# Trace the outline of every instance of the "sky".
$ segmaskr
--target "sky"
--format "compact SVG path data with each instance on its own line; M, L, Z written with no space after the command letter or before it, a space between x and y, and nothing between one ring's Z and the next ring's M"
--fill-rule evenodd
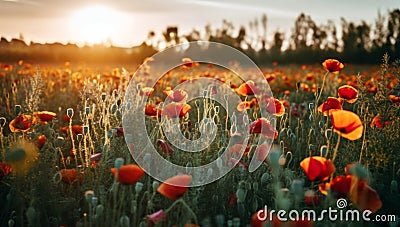
M43 43L47 42L76 43L80 45L98 43L111 39L114 46L128 47L139 44L145 40L150 30L155 31L158 36L168 26L178 26L180 33L186 33L194 29L204 31L204 27L208 24L213 28L220 28L223 19L230 21L237 27L241 25L248 26L249 22L266 14L268 19L267 29L269 36L276 30L288 32L301 12L308 14L319 25L331 20L339 24L341 17L357 23L364 20L371 24L377 16L379 11L384 14L389 10L400 8L400 0L337 0L333 1L317 0L112 0L0 0L0 36L9 38L18 38L21 33L26 40Z

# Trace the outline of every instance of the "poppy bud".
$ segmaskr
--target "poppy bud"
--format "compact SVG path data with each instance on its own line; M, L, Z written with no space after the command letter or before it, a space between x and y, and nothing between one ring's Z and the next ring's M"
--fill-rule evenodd
M245 200L247 192L245 189L240 188L236 191L237 201L239 203L243 203Z
M295 179L294 181L293 179L291 186L291 190L296 196L301 195L303 191L304 181L305 180L301 180Z
M123 215L122 217L121 215L120 221L119 219L120 225L122 227L129 227L130 225L130 220L128 216L127 215Z
M281 152L277 150L271 150L268 157L269 162L273 168L277 168L281 165L279 165L279 161L281 154Z
M396 180L392 180L391 183L391 191L395 193L396 192L398 191L398 182Z
M219 226L224 226L225 220L225 219L224 215L220 214L215 216L215 221L218 227Z
M97 216L101 216L103 214L104 210L104 206L102 204L98 204L100 205L97 205L95 209L95 213Z
M2 117L0 117L0 127L4 127L6 123L6 118Z

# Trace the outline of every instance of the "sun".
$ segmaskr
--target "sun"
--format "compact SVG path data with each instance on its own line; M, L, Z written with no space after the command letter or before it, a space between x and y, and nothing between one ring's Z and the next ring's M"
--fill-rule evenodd
M116 28L119 23L123 23L121 20L121 15L116 11L106 6L102 5L92 5L78 10L74 12L70 15L69 21L69 25L71 30L76 38L78 43L90 44L91 45L96 44L103 43L112 38L118 32Z

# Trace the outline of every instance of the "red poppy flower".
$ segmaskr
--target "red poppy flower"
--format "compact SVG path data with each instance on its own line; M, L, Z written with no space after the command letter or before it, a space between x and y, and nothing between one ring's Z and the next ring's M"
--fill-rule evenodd
M267 101L267 103L266 110L270 113L278 117L282 116L285 112L285 109L283 104L280 100L273 98L269 98Z
M64 183L66 183L70 184L75 182L78 178L78 171L75 169L62 169L61 171L60 169L61 179Z
M175 200L179 198L186 193L190 184L191 180L192 177L190 175L186 175L182 174L183 175L177 175L172 177L168 179L164 182L158 187L157 191L164 196L172 200Z
M239 86L240 87L236 89L236 92L240 95L244 96L253 95L258 93L258 89L255 85L253 81L249 80Z
M314 156L303 159L300 164L300 165L306 174L310 181L319 180L324 181L329 179L329 178L336 170L336 169L333 163L329 160L324 157L318 156Z
M124 131L123 127L117 127L119 128L115 128L116 132L116 137L120 137L124 135Z
M39 137L38 135L37 144L38 148L41 149L44 145L47 139L45 135L40 135Z
M393 95L389 95L389 99L394 103L396 104L400 104L400 97Z
M72 128L72 131L73 135L82 134L83 134L83 126L81 125L72 125L71 130ZM66 127L61 128L61 131L66 134L70 133L69 132L69 128L71 127L68 126L64 126Z
M147 104L145 108L145 114L149 116L161 116L161 109L159 109L157 105L153 103L149 103L151 104Z
M326 117L326 115L330 115L333 111L340 110L342 109L342 104L341 100L338 99L334 97L328 97L327 100L318 107L318 111L322 112Z
M0 163L0 181L12 171L11 165L10 167L7 163L1 162Z
M236 193L233 193L229 199L227 206L229 208L233 206L233 204L234 206L237 200L237 196Z
M349 103L353 103L357 100L358 96L358 90L353 87L349 85L344 85L338 88L338 96L343 99Z
M270 121L264 118L258 118L257 120L249 124L250 133L260 134L267 137L271 138L275 138L278 136L278 132L275 129L270 123Z
M169 99L174 102L186 102L188 96L187 92L181 89L171 90L167 88L168 89L164 90L164 94L166 94L168 99Z
M358 115L350 111L344 110L338 110L331 113L331 119L334 130L336 132L341 136L350 140L355 140L360 139L363 133L363 125L361 120Z
M52 120L57 117L56 113L48 111L42 111L38 112L35 112L34 115L36 117L42 122L48 122Z
M154 92L154 88L150 87L143 87L142 89L141 87L140 94L140 95L145 96L149 96Z
M166 116L171 118L182 117L186 115L190 110L191 108L191 106L187 104L181 103L172 102L165 106L162 112L162 114Z
M339 61L335 59L326 59L322 64L323 68L327 71L331 73L335 73L336 74L340 72L344 67L344 64Z
M152 214L146 216L148 217L146 218L149 225L149 226L153 226L163 221L164 220L166 220L167 216L165 212L162 209Z
M323 197L321 196L323 195L318 195L312 190L307 190L304 195L304 202L309 206L318 206L321 202Z
M119 182L124 185L131 185L137 182L144 174L144 170L140 167L137 165L133 164L129 164L127 165L123 165L118 171L118 179L117 177L118 182ZM111 171L114 176L116 175L116 168L111 168Z
M370 125L370 127L374 128L376 127L380 129L383 128L384 125L388 125L389 123L389 121L384 121L384 123L382 119L381 119L379 114L375 116L372 121Z
M27 132L30 128L30 127L36 123L34 119L31 115L19 114L21 115L19 115L9 123L9 127L11 132Z
M350 195L350 200L354 203L357 208L363 211L365 210L369 210L374 213L382 207L382 203L377 192L373 189L364 181L358 181L353 190L351 190Z
M173 151L173 150L168 142L164 140L160 139L157 140L157 141L159 145L160 145L162 150L165 153L163 154L172 155Z
M261 145L257 146L257 148L255 150L255 155L258 155L256 156L258 161L263 162L266 160L266 156L267 157L270 150L269 148L270 148L267 144L263 143Z

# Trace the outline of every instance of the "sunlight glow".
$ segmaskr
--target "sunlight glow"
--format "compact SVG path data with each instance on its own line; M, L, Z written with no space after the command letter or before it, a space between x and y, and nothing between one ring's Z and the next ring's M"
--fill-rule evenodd
M69 20L69 24L71 31L75 32L75 37L77 37L77 42L84 43L92 45L106 42L114 36L115 36L118 31L119 24L123 23L122 16L116 11L111 8L101 5L94 5L83 8L76 11L70 16Z

